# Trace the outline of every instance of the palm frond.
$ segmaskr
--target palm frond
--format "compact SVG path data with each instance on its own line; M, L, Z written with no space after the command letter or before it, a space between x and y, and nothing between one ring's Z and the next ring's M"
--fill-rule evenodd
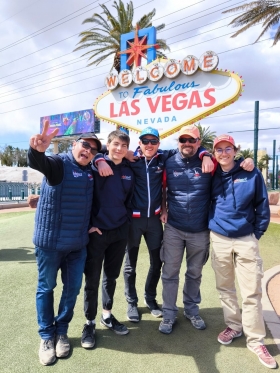
M242 26L238 31L234 33L231 37L235 37L247 30L253 26L258 24L262 21L262 31L258 36L255 42L256 42L270 29L274 26L278 24L280 19L280 0L260 0L258 1L253 1L249 3L233 8L227 10L221 13L227 13L232 12L243 11L245 12L233 19L230 23L233 27L238 27ZM279 28L274 36L274 40L273 45L276 45L280 37L279 34Z

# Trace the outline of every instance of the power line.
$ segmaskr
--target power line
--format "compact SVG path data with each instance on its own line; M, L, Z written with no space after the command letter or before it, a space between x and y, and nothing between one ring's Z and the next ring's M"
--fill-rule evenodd
M209 116L208 119L210 119L219 117L230 116L243 114L255 112L252 110L250 111L246 111L235 113L225 114L221 115ZM269 108L259 109L259 111L266 111L268 110L279 109L280 107L271 107L273 108Z
M34 77L42 74L48 71L52 71L60 68L59 64L57 67L44 70L44 72L40 72L26 76L23 78L18 79L13 81L10 81L9 84L20 81L28 79L31 77ZM227 26L225 25L224 25L211 30L206 31L180 40L169 44L169 45L178 43L183 40L192 39L190 38L196 37L209 32L214 31L218 29ZM12 92L21 92L21 90L15 89L16 90L9 91L2 94L0 94L1 98L14 93L9 93ZM231 34L232 32L225 34L218 37L216 38L218 38ZM73 63L76 63L77 61L75 62L71 62L67 64L67 66ZM4 85L0 85L0 87L2 87L8 85L8 84L2 84ZM171 38L181 35L182 34L177 34L179 35L175 35ZM36 84L37 83L33 83L29 85L28 86ZM79 70L84 68L82 68L74 70L75 71ZM89 58L87 57L83 59L82 60ZM25 86L23 87L19 87L22 88L27 87ZM66 73L62 74L63 75L68 73ZM66 64L67 62L63 63ZM57 76L61 76L61 74L60 75ZM103 66L105 65L100 65Z
M103 86L101 87L100 87L84 91L73 94L59 98L43 102L31 105L25 107L19 108L4 112L0 112L0 115L28 108L35 106L41 105L47 103L59 100L70 97L85 93L95 90L100 89L105 87ZM211 119L215 117L226 116L239 114L239 113L235 113L233 114L228 114L217 116L212 116L207 119ZM276 107L272 108L260 109L260 111L274 109L274 108L278 108L280 107ZM273 37L260 41L259 41L256 43L255 44L271 39L273 39ZM230 50L226 51L228 52L232 50ZM231 49L234 50L237 48L233 48L235 49ZM249 112L253 112L251 111L247 111ZM247 113L247 112L243 112L243 113ZM242 112L240 113L241 115L242 113ZM251 45L253 44L248 44Z
M1 67L6 66L6 65L24 58L36 53L43 50L48 48L49 47L57 44L68 39L78 35L80 33L78 33L54 43L50 45L40 49L31 53L21 57L15 60L9 61L8 63L1 65L0 66ZM197 18L201 18L208 15L225 9L231 7L229 6L224 8L223 8L208 14L203 16ZM213 7L209 8L197 13L200 13L209 9L212 9ZM245 1L243 1L233 4L234 6ZM140 7L154 0L151 0L146 3L141 5ZM233 0L227 0L226 2L222 3L223 4ZM173 13L168 13L168 14L164 16L164 17L169 15ZM194 20L191 20L187 22L190 22ZM177 21L173 22L170 24L177 22ZM138 8L138 7L135 7L135 9ZM217 6L221 5L221 4L217 5ZM109 0L106 2L111 1ZM184 9L186 8L181 8ZM204 1L206 0L202 0Z
M8 101L0 102L0 105L3 104L11 102L17 100L32 96L37 95L41 93L44 93L53 90L73 84L78 83L80 83L82 81L87 80L100 76L100 74L95 75L90 77L87 77L83 79L79 79L78 81L72 82L58 86L53 88L45 89L43 91L30 94L25 96L21 96L21 97L9 100ZM96 69L91 69L94 70ZM44 85L43 83L42 85Z
M60 21L61 20L66 18L75 13L76 13L82 9L83 9L94 3L95 3L99 0L96 0L88 5L74 12L73 12L66 16L46 26L19 40L1 49L0 52L1 52L24 42L41 34L59 26L72 20L98 7L99 6L96 6L78 15L67 20L47 29L47 30L44 30L44 29ZM154 1L155 0L150 0L146 3L141 5L142 6L150 2ZM102 4L106 4L111 0L107 0ZM136 6L135 9L137 8ZM43 30L45 31L40 31ZM77 35L80 33L76 34Z
M0 21L0 25L1 24L10 19L16 15L20 13L26 9L33 5L39 1L41 0L37 0L35 1L29 5L23 8L19 11L16 13L15 13L11 16L2 21Z
M78 11L73 12L66 16L32 33L28 35L23 38L16 41L8 45L7 45L1 49L0 48L0 52L1 52L12 47L17 45L39 35L63 24L97 7L97 6L82 13L63 22L44 31L41 30L43 30L52 25L60 21L85 8L92 4L97 2L99 0L96 0L94 1L88 5L77 10ZM111 0L107 0L107 2L109 1ZM38 32L41 31L42 31L43 32Z
M280 129L280 127L274 127L270 128L261 128L257 129L260 131L261 130L269 130ZM228 131L228 133L242 132L246 132L255 131L253 128L252 130L248 130L232 131Z
M47 103L59 100L70 97L85 93L99 89L104 88L104 86L100 86L102 87L95 88L88 90L80 92L66 96L59 98L54 99L39 103L31 105L21 108L15 109L8 111L4 112L0 112L0 115L24 109L36 106Z
M34 74L30 74L30 75L23 77L25 78L20 78L1 85L0 87L3 86L9 85L9 84L27 79L30 77L35 76ZM42 74L45 72L49 70L52 70L53 68L42 70ZM218 12L216 11L211 13L201 16L203 17L213 13ZM1 77L4 78L18 73L17 71L16 73L8 75L9 76ZM20 72L28 70L29 68L25 69L20 71ZM200 28L200 27L189 31L186 32L189 32ZM41 74L41 72L36 73L36 76ZM218 11L228 8L227 6L226 8L219 9ZM210 24L215 23L220 21L221 20L210 23ZM32 67L35 67L42 64L43 63L39 64ZM175 21L169 24L175 23L178 21ZM140 7L146 4L146 3L139 6ZM236 3L232 5L236 5L240 3ZM66 55L71 54L72 52L69 53L64 55ZM186 23L193 21L191 20L187 22ZM203 11L210 9L208 8ZM207 26L208 25L204 25L203 27ZM77 35L79 34L76 34L71 37ZM65 56L63 55L58 58ZM51 60L50 60L46 62L53 61ZM66 63L62 63L61 65L65 64ZM135 7L135 9L137 8L139 7ZM162 30L160 31L164 31L166 30ZM63 39L63 41L65 40L67 39ZM79 58L78 56L77 60ZM87 58L86 56L85 60ZM233 0L228 0L231 1ZM197 17L200 18L202 17ZM224 17L227 18L229 17ZM35 53L37 52L32 52ZM228 2L227 0L226 2ZM219 5L221 5L220 3ZM184 9L183 7L182 9ZM211 31L213 31L212 29ZM173 37L175 37L174 35ZM193 37L195 37L194 35ZM55 59L57 59L56 57ZM77 62L79 62L78 60ZM2 66L4 66L3 64ZM57 66L59 66L58 64Z
M233 50L234 50L245 47L254 45L252 44L247 44L247 45L235 48L222 52L218 53L220 54L232 51ZM273 39L273 37L271 38L266 39L256 42L258 43L272 39ZM182 48L173 52L173 53L179 51L183 49L189 48L191 46L187 46L187 47ZM216 116L212 117L212 115L209 119L216 117L218 116ZM12 110L12 111L21 110L19 109L14 109L16 110ZM26 107L21 108L24 109L28 107ZM207 42L208 41L205 41L201 43ZM220 115L223 116L228 116L226 115ZM105 66L103 65L101 66L99 67L101 67ZM4 114L5 113L0 113L0 114ZM65 97L69 97L71 96L67 96ZM12 101L14 100L11 100L8 102ZM218 36L217 38L219 38ZM201 44L200 42L199 44ZM60 87L62 87L61 85ZM57 88L59 88L58 86ZM60 97L59 99L61 99ZM43 103L45 103L44 101ZM38 105L37 103L36 105ZM261 108L260 110L262 110Z
M43 72L39 72L35 74L31 74L23 78L18 79L14 81L10 81L8 84L4 84L1 86L4 86L14 82L17 82L28 79L30 77L32 77L40 75L50 70L54 70L58 68L59 68L60 65L58 65L58 67L46 69L47 70L43 70ZM212 31L216 31L214 30L227 26L225 25L224 25L211 30L206 31L196 35L186 38L180 40L175 42L169 44L175 44L183 40L189 39ZM6 93L8 93L9 96L9 92L22 92L17 89L15 90L10 91L3 93L5 94L1 96L3 97L7 95ZM221 36L217 37L218 38L231 34L232 33L228 33ZM182 34L179 34L174 36L171 38L178 36ZM72 64L71 62L67 64L69 65ZM68 62L66 62L62 64L66 64ZM200 29L198 28L197 28L193 30ZM30 85L37 84L35 83L34 83ZM21 87L19 88L23 88L25 87ZM87 58L88 57L84 58L87 59ZM75 63L78 61L74 62Z
M30 79L31 78L35 78L36 76L45 74L45 73L53 71L73 64L78 62L83 61L87 59L87 57L80 59L82 58L78 57L72 60L64 62L60 64L53 67L51 67L42 71L38 71L38 72L33 74L27 75L24 77L13 80L10 80L8 84L7 83L0 85L0 89L2 87L4 87L13 83L18 83L24 80ZM86 66L84 67L79 68L81 69L76 69L78 70L86 68ZM14 90L16 91L19 89L17 88ZM31 84L35 84L37 83L33 83ZM76 60L81 59L78 61ZM59 76L61 75L56 75ZM6 93L8 92L3 92Z
M73 76L75 76L79 74L83 74L88 72L89 71L95 70L101 68L101 67L110 65L112 64L108 63L91 69L89 69L86 67L81 68L74 70L75 71L79 71L78 73L73 74L66 77L61 78L45 83L34 86L37 83L39 83L50 80L55 78L56 77L50 78L48 78L44 80L42 80L38 82L32 83L26 86L20 88L25 88L21 90L16 90L8 91L12 93L10 93L5 95L4 93L0 98L8 96L14 94L18 93L41 86L46 84L50 84L63 79L67 79ZM67 72L56 76L58 77L71 73L72 71L71 72ZM86 70L87 71L81 72L78 70L82 70L83 69L88 69Z

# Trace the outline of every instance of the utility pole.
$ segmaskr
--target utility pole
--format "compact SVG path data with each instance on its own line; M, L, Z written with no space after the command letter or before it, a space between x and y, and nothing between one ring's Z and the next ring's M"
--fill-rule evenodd
M276 145L276 140L273 140L273 163L272 178L272 190L275 190L275 161Z
M278 182L278 174L279 170L278 161L278 154L276 157L276 189L280 188L279 187Z
M259 101L255 101L255 106L254 123L254 163L256 167L258 161L257 157L258 149L258 134L259 128L258 130L259 120Z

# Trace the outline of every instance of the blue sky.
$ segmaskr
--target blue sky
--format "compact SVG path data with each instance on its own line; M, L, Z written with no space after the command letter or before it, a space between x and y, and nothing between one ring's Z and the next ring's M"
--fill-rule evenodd
M59 0L18 0L16 1L2 1L0 5L0 22L2 47L0 51L0 126L1 130L0 146L7 144L25 149L28 145L28 140L31 135L38 132L41 116L91 108L97 97L105 91L104 79L111 66L112 59L103 62L97 68L87 67L87 60L80 57L83 52L72 52L79 40L78 34L89 27L81 22L95 12L101 12L98 1L82 0ZM154 20L154 25L164 22L167 27L157 36L167 40L171 48L170 58L181 59L189 54L199 56L207 50L213 50L220 56L219 68L237 71L245 79L245 89L243 95L236 103L201 121L202 125L207 127L219 134L232 131L237 143L244 149L253 147L254 104L257 99L260 103L259 134L259 148L266 148L271 155L273 140L276 139L277 149L280 145L280 101L279 62L280 42L272 48L271 32L265 34L260 43L253 44L261 30L260 26L256 26L235 39L229 36L236 30L228 25L234 14L222 14L223 10L246 2L232 0L226 1L209 0L181 2L153 0L154 1L138 0L135 4L135 21L154 7L157 11ZM176 147L175 136L162 141L162 147ZM115 128L111 124L102 124L102 131L106 134ZM137 136L132 133L132 148L137 145ZM105 1L106 5L111 9L112 1Z

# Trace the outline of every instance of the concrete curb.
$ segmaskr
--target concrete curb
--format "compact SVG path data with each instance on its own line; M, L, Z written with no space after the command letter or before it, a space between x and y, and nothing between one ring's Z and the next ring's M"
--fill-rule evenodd
M263 314L264 320L267 326L271 333L276 345L280 352L280 319L276 313L269 299L267 292L268 284L270 280L280 272L280 264L264 272L264 276L262 280L262 285L263 293L262 298Z
M17 208L26 207L27 207L30 205L26 202L12 202L10 203L6 203L0 204L0 210Z

